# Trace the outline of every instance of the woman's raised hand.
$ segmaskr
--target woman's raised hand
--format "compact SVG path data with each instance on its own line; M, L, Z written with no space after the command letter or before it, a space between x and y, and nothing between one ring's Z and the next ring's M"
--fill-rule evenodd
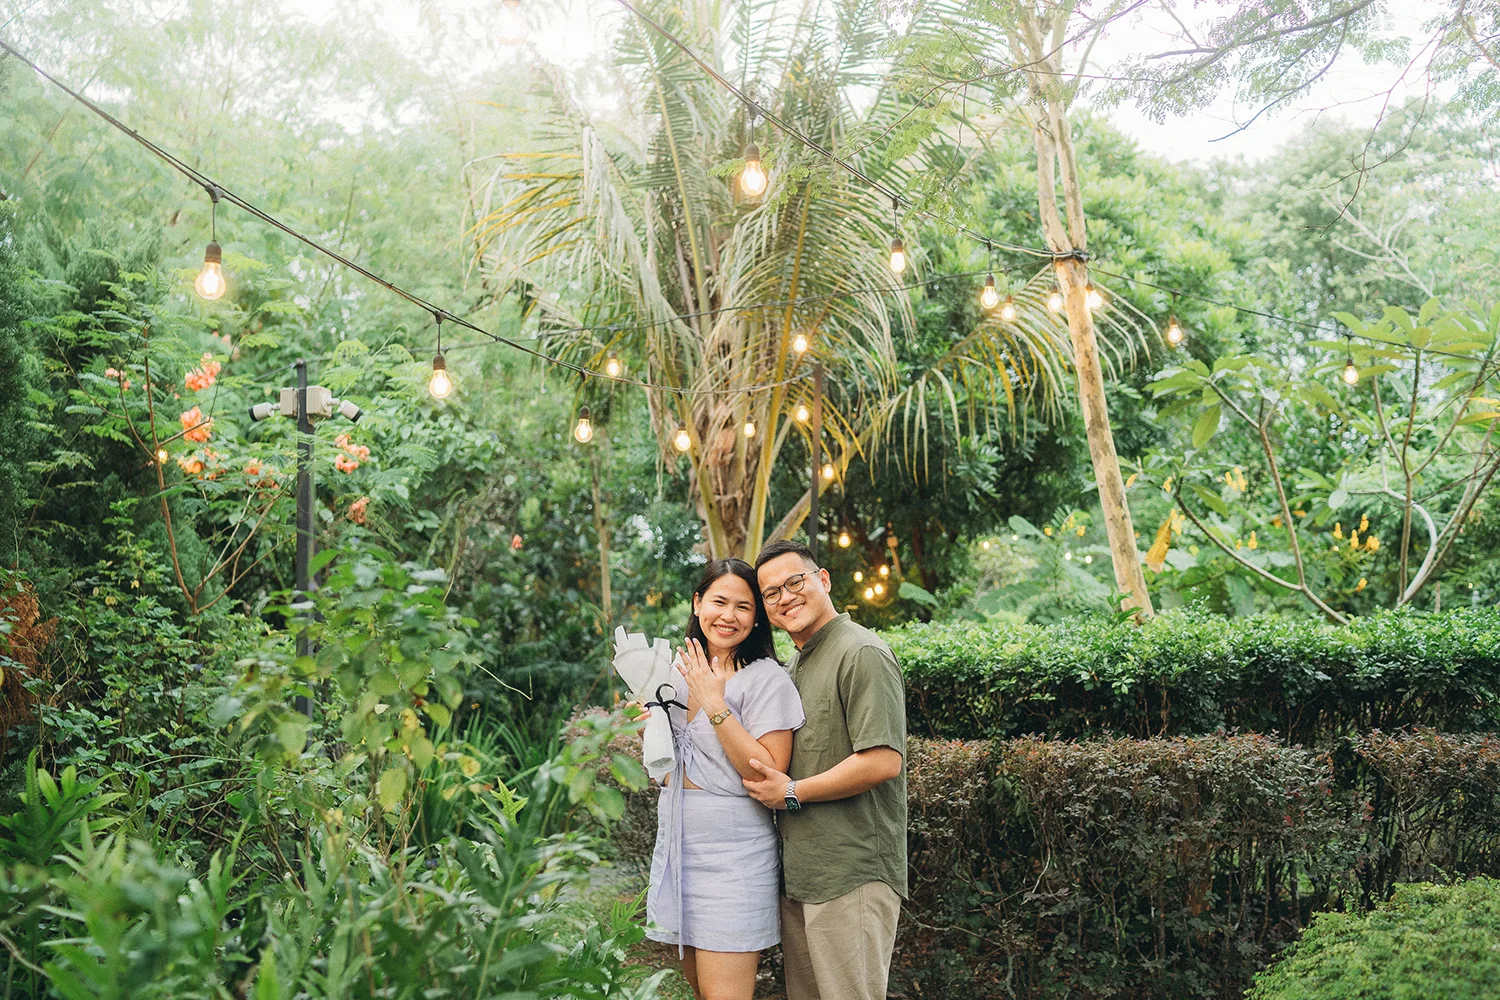
M681 655L683 674L692 695L709 715L723 710L725 688L732 671L729 665L720 661L719 657L713 657L711 661L700 643L695 639L688 639Z

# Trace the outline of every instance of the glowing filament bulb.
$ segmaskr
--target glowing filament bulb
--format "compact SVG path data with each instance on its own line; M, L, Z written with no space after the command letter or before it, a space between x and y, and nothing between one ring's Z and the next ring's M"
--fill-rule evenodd
M163 448L159 448L156 454L156 459L159 464L165 465L169 456L167 450Z
M821 469L821 474L823 479L829 481L834 479L836 472L835 467L831 464L824 464Z
M1359 380L1359 372L1351 358L1346 361L1342 374L1343 381L1348 385L1353 386L1357 384Z
M216 300L224 294L227 286L222 270L222 252L219 244L214 240L208 244L206 248L203 267L195 281L195 289L198 295L206 300Z
M616 357L611 357L606 362L605 367L605 371L608 376L612 378L618 378L622 371L622 366L620 361Z
M875 590L868 586L864 591L864 596L867 601L872 601L875 596Z
M889 577L890 571L890 567L886 564L882 564L878 569L879 575L883 578Z
M746 438L749 438L754 436L756 432L756 426L752 420L746 420L743 426L743 433Z
M991 542L988 540L984 540L981 544L982 550L988 551L991 546Z
M1066 551L1064 556L1065 560L1070 561L1073 559L1073 553L1070 551Z
M998 291L992 274L987 277L980 295L980 304L985 310L993 309L999 302Z
M799 422L806 423L810 418L810 412L807 406L799 404L795 412L795 419Z
M837 540L839 547L848 548L853 541L847 531L839 533Z
M740 177L741 188L745 195L755 198L765 192L768 182L768 176L762 164L758 147L752 143L748 148L744 157L745 162Z
M1017 312L1013 297L1008 294L1000 310L1000 318L1006 322L1014 322L1017 316Z
M1174 313L1169 319L1169 323L1165 332L1165 337L1169 344L1176 346L1182 343L1185 338L1185 334Z
M439 400L447 399L453 391L453 383L447 370L444 356L440 353L433 358L433 369L428 384L428 390L432 397Z
M1063 309L1064 301L1062 293L1059 287L1055 285L1048 296L1047 303L1048 309L1054 313L1060 313Z
M499 14L498 27L498 39L501 44L509 46L518 46L524 44L527 38L527 26L521 8L521 0L503 0Z
M692 445L691 436L686 428L678 428L673 440L674 447L680 452L685 452L689 451Z
M576 440L580 443L589 443L593 436L593 430L590 418L590 411L588 407L583 407L581 411L573 433Z
M861 583L864 579L864 575L862 571L854 571L853 578L856 583Z
M793 338L792 347L795 353L799 355L803 354L808 350L809 344L807 337L802 334L798 334Z
M884 595L886 589L884 584L877 582L873 588L875 595Z
M904 272L907 266L907 257L902 240L897 236L891 241L890 248L889 267L893 273L900 274Z
M1085 293L1087 306L1091 309L1097 309L1102 307L1104 303L1103 295L1090 283L1085 286Z

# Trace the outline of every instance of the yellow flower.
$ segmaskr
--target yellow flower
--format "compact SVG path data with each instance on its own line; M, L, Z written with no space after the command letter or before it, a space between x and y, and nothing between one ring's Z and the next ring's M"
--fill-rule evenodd
M1368 532L1369 524L1368 516L1362 516L1358 530L1361 532Z
M1177 513L1174 509L1161 524L1153 542L1145 557L1145 565L1154 572L1162 572L1165 567L1165 559L1169 550L1174 520L1173 515Z
M1344 536L1342 532L1341 523L1336 522L1333 532L1333 536L1338 539L1343 539Z
M1079 526L1076 530L1075 534L1081 538L1085 533L1086 529L1084 526Z
M1306 518L1307 514L1305 510L1299 508L1294 510L1293 514L1298 517L1302 517Z
M1280 515L1274 517L1271 521L1271 525L1278 528L1282 526L1282 521Z
M1126 479L1125 486L1127 489L1133 486L1139 475L1139 473L1133 473Z
M1044 526L1044 534L1049 537L1053 535L1053 530L1051 526Z
M1172 489L1172 485L1174 477L1168 477L1163 484L1163 491L1170 493Z
M1248 547L1252 550L1258 549L1258 541L1256 533L1253 529L1249 536Z
M1378 551L1380 544L1378 537L1371 535L1367 537L1365 546L1368 551L1373 552Z
M1367 578L1361 578L1358 582L1355 588L1356 592L1362 591L1367 585Z
M1350 549L1353 550L1357 549L1359 545L1358 531L1356 530L1351 532L1350 539Z
M1239 539L1236 539L1235 544L1235 549L1243 549L1244 545L1243 541Z

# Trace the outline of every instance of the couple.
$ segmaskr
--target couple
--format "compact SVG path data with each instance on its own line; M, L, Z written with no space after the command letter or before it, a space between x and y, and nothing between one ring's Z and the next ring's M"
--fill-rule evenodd
M686 645L675 665L688 702L656 707L669 714L677 765L664 781L647 903L649 938L678 946L683 969L699 1000L751 1000L760 951L781 941L789 1000L873 1000L884 997L901 900L907 893L904 687L897 663L885 642L834 608L828 575L801 544L782 540L765 547L754 567L738 559L712 561L695 589ZM771 627L785 629L798 650L788 670L776 660Z

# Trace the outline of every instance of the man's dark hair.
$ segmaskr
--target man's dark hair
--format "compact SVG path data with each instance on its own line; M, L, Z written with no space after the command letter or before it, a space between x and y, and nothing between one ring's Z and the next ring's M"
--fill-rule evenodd
M785 539L772 542L760 551L755 563L757 570L767 562L780 556L790 553L798 555L811 570L819 568L816 561L807 546L795 541Z

